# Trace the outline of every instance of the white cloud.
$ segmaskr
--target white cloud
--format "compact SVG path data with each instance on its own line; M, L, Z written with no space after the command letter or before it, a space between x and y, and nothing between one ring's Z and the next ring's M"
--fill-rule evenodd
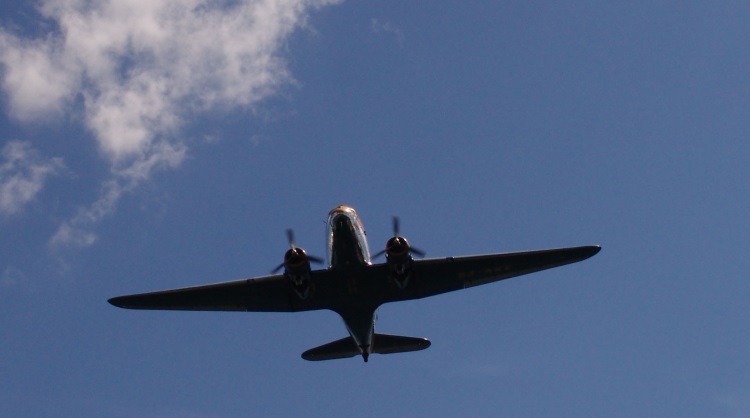
M60 44L52 40L40 41L19 39L0 31L0 63L5 64L3 83L3 87L8 94L11 101L11 114L22 121L29 121L47 117L53 113L60 113L64 105L68 103L71 95L78 83L78 76L75 72L67 70L60 52Z
M113 167L113 179L108 182L100 199L62 227L53 241L64 242L63 236L82 236L59 232L97 221L112 209L121 195L149 176L153 169L178 166L185 156L186 146L179 133L188 117L205 110L253 106L292 80L281 53L284 42L295 29L305 25L307 12L339 0L42 0L39 9L42 16L58 26L55 31L40 39L25 39L0 29L0 63L4 68L2 86L7 93L10 113L20 121L38 120L69 111L74 103L82 103L82 120ZM85 244L91 239L76 240Z
M57 173L63 168L62 160L58 158L44 159L34 150L28 142L16 141L11 141L2 148L2 161L0 161L0 214L9 215L16 213L39 193L48 177Z

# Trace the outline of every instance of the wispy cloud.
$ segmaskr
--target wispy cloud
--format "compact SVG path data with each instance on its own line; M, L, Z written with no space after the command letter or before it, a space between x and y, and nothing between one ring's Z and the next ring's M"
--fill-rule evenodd
M27 281L27 276L21 271L13 267L6 267L0 274L0 287L10 287L18 285Z
M399 46L403 46L404 38L404 34L402 30L393 24L389 22L384 22L376 18L372 18L370 27L373 33L383 33L390 34L394 36Z
M157 168L169 168L176 167L184 159L185 147L180 144L171 144L162 140L154 145L162 148L145 154L130 164L122 168L113 168L114 176L103 184L99 199L91 205L80 209L70 220L63 222L50 240L50 244L54 246L68 246L83 247L88 246L96 242L97 236L92 230L93 226L112 212L123 195L135 189L139 184L147 179L151 172Z
M19 141L11 141L2 148L2 160L0 160L0 215L12 215L21 210L23 206L35 198L42 189L46 180L51 176L59 172L63 167L62 160L58 158L44 159L32 148L30 143Z
M8 96L10 114L21 122L57 116L72 111L81 112L84 125L92 133L101 152L112 164L112 179L106 181L100 199L64 224L52 240L57 243L91 244L93 235L71 232L94 223L112 211L121 196L149 177L154 170L178 166L185 157L187 147L180 130L188 118L207 110L254 106L292 79L281 53L283 43L294 30L305 25L308 12L337 0L132 0L126 1L42 0L39 9L41 16L56 25L55 31L37 39L28 39L0 30L0 62L4 67L2 85Z
M745 388L741 388L733 391L728 391L714 396L712 400L726 412L726 416L735 417L746 417L750 415L750 391Z

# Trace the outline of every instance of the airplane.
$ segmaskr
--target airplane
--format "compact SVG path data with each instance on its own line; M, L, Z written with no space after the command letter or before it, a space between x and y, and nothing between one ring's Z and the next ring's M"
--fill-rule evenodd
M305 351L301 356L305 360L316 361L355 357L361 355L366 363L371 354L388 354L423 350L432 345L428 339L375 333L376 310L385 303L418 299L489 283L581 261L593 256L601 250L600 246L585 246L522 252L427 259L414 259L414 255L424 257L424 252L412 246L400 234L398 217L393 217L393 236L388 240L384 249L371 258L363 224L352 207L340 205L330 211L327 220L327 269L311 270L311 262L319 263L324 261L309 255L295 244L293 231L286 230L290 248L286 251L283 262L268 276L193 287L116 297L108 300L113 306L130 309L213 311L294 312L328 309L339 313L350 336ZM385 263L373 264L371 260L385 254ZM283 274L276 274L283 268Z

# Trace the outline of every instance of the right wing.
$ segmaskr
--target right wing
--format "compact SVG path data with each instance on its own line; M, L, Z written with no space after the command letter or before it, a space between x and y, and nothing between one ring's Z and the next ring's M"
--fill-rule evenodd
M581 261L593 256L602 249L598 246L585 246L545 250L512 253L420 260L414 261L414 275L418 282L411 294L399 299L412 299L421 298L489 283Z
M264 277L200 286L117 297L110 299L109 303L118 307L132 309L215 311L248 311L289 312L310 309L291 302L290 290L283 275L273 275Z

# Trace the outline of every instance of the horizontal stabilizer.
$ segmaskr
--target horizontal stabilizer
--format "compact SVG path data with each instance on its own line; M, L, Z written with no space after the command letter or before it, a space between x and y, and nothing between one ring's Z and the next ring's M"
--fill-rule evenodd
M431 345L430 341L425 338L398 336L383 334L374 334L373 341L372 353L385 354L389 354L403 352L417 351L425 349Z
M384 354L389 354L402 352L419 351L427 348L431 345L430 341L425 338L408 337L383 334L374 334L373 339L371 353ZM352 337L348 337L305 351L302 355L303 359L311 361L319 361L353 357L362 354L363 350L358 347Z
M353 357L362 353L361 352L352 337L348 337L305 351L302 355L303 359L311 361L319 361Z

